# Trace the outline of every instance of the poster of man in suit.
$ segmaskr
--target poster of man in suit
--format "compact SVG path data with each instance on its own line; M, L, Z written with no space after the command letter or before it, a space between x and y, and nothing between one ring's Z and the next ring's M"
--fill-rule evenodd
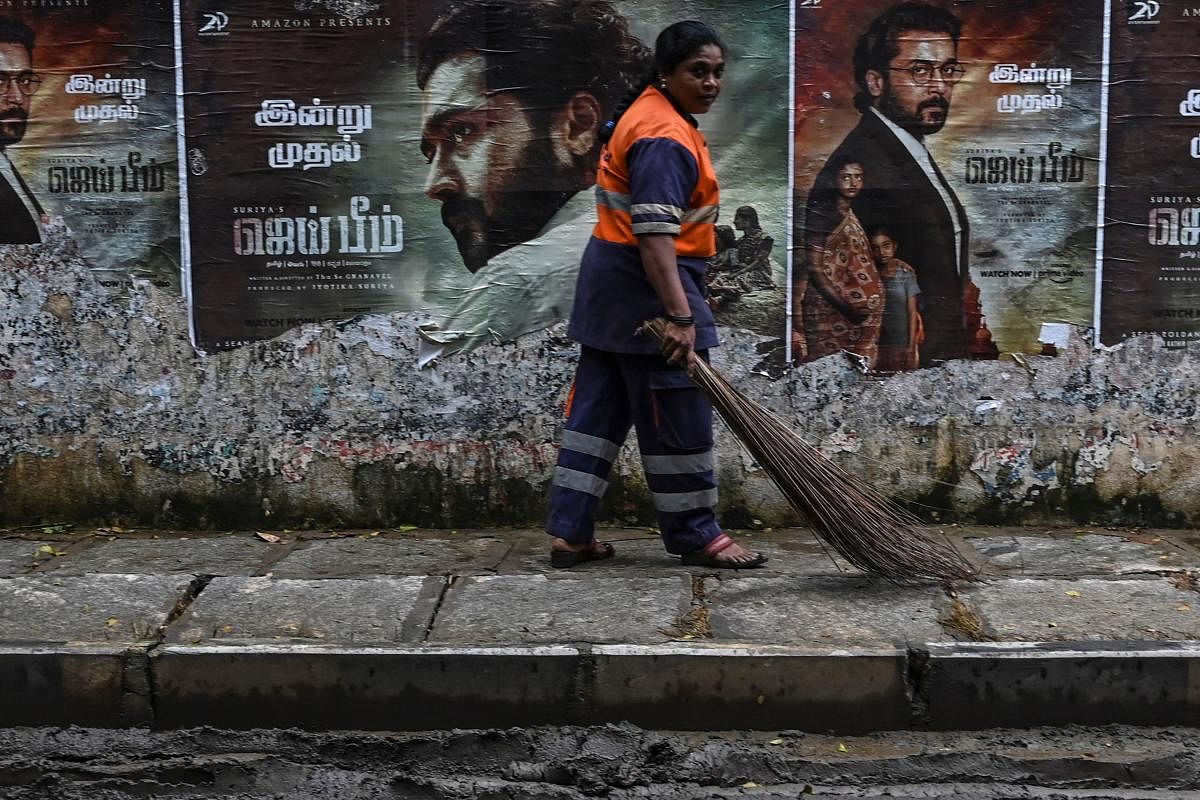
M0 244L29 244L40 243L45 216L36 198L29 189L27 183L14 166L7 152L8 147L17 144L23 139L28 123L32 97L38 90L42 79L33 69L34 31L17 18L0 17Z
M797 0L794 237L788 331L792 361L805 362L843 351L859 356L870 371L891 372L934 366L954 360L995 358L1005 352L1038 352L1044 325L1089 325L1094 284L1100 77L1103 13L1084 2L848 0L838 4Z
M0 3L0 245L70 245L85 259L99 284L120 292L134 279L145 279L161 287L178 291L178 209L174 81L173 12L170 0L91 0L84 2L44 2Z

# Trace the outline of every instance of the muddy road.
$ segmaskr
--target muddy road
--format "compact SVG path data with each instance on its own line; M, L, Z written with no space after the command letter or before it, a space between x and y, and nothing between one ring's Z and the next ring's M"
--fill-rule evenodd
M670 733L617 725L587 728L566 727L413 733L188 730L0 729L0 797L18 800L129 800L145 798L267 800L322 798L345 800L441 799L502 800L571 800L590 797L659 799L848 797L853 798L1200 798L1200 729L1076 728L950 733L899 732L847 738L789 732Z

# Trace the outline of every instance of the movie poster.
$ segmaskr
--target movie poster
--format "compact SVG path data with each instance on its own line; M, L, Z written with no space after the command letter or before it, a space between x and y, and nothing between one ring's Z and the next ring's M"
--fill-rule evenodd
M196 346L203 351L220 350L271 337L305 322L403 310L418 311L428 319L415 343L422 363L488 343L510 341L568 317L580 257L595 221L594 186L599 127L633 84L646 77L654 38L662 27L681 18L709 19L727 41L729 68L722 98L700 122L713 154L722 189L720 275L713 293L722 320L779 335L785 313L787 186L788 7L764 0L743 3L595 0L501 0L482 2L415 0L186 0L182 5L188 240L185 260Z
M1200 34L1200 4L1167 0L1112 3L1111 63L1103 273L1101 284L1101 341L1109 345L1139 333L1158 333L1169 346L1181 346L1200 337L1200 123L1200 80L1195 55Z
M160 286L179 291L178 197L173 12L169 0L4 0L0 5L0 181L0 245L34 245L65 235L72 238L102 284L118 292L133 278L147 279Z
M795 230L789 343L794 360L804 362L844 350L861 356L869 369L886 373L931 366L953 359L990 359L1006 352L1041 352L1039 337L1045 324L1091 325L1094 290L1104 12L1101 3L1040 0L961 0L914 8L886 0L796 0Z

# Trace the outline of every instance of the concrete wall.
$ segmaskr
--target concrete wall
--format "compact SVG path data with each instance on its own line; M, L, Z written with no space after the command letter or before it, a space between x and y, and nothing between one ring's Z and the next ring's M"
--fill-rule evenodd
M228 528L240 527L539 524L576 351L559 326L506 346L488 347L419 372L415 366L415 314L377 316L294 330L273 341L207 357L195 356L188 340L185 307L179 298L142 283L126 296L112 297L99 287L68 240L60 237L39 248L9 248L0 266L0 525L63 521ZM1036 523L1067 520L1128 525L1191 525L1200 520L1200 469L1197 465L1197 357L1147 336L1097 353L1080 336L1060 356L959 364L881 380L862 375L849 357L834 357L788 372L770 339L729 329L713 362L750 396L767 405L844 467L934 519ZM800 521L724 427L718 429L723 513L729 526L778 525ZM602 516L610 521L653 524L635 453L626 446Z

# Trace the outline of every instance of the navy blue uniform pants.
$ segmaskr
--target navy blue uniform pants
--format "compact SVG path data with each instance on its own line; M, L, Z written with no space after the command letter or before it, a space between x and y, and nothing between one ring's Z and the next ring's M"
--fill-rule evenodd
M683 369L669 365L663 356L614 353L583 346L550 494L547 533L576 544L593 540L595 510L608 485L609 471L632 425L635 429L646 477L667 551L677 555L700 549L721 533L715 514L717 491L713 460L712 405Z

